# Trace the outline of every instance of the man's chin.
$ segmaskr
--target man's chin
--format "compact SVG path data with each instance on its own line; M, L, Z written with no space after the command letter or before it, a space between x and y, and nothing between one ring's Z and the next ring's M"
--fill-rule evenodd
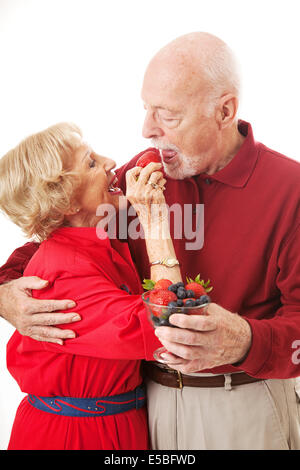
M182 170L180 167L174 168L169 168L169 166L164 164L163 166L164 170L165 173L168 178L179 180L183 180L183 179L191 177L190 175L186 175Z

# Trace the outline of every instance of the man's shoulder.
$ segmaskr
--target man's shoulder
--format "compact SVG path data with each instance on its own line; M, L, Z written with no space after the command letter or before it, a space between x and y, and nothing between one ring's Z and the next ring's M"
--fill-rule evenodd
M274 170L282 171L298 175L300 174L300 162L279 152L272 149L261 143L259 143L260 156L264 164L272 166Z
M300 162L266 146L260 143L258 144L259 154L257 166L257 177L269 187L274 189L277 188L286 193L287 195L293 192L294 196L299 195L300 198Z

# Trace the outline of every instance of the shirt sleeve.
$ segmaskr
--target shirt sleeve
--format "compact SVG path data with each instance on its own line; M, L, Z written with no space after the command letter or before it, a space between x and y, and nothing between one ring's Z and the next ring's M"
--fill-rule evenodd
M296 230L290 237L282 248L278 261L278 265L277 286L281 294L281 306L276 312L272 319L247 319L252 331L252 344L246 359L236 368L244 371L250 375L255 377L269 379L282 379L296 377L300 375L300 263L300 225Z
M0 284L22 277L25 269L29 261L38 248L40 244L32 242L29 242L21 247L16 249L10 256L6 262L0 269Z
M153 353L157 348L162 346L154 333L154 329L148 320L147 313L140 295L131 295L117 287L111 279L101 270L94 272L88 269L84 270L82 266L77 266L77 271L63 273L47 288L42 291L33 291L33 295L37 294L39 298L72 298L77 304L74 310L81 316L81 320L71 325L71 329L76 333L76 338L65 341L63 346L57 344L44 342L41 343L45 349L54 352L67 353L109 359L140 359L153 360ZM70 325L61 325L61 328L70 329Z

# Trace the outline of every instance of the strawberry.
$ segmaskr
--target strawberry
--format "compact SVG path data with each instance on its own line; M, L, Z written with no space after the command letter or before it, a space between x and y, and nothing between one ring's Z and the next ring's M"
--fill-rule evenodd
M191 282L187 284L185 288L190 290L194 290L193 291L195 295L195 298L200 298L201 296L206 294L206 290L205 289L202 285L197 283L198 282Z
M157 281L156 282L150 279L144 279L143 282L142 286L144 289L145 290L152 290L154 289L159 290L164 289L162 290L167 290L170 285L171 287L172 283L170 280L166 279L161 279Z
M176 294L168 290L162 290L164 289L158 290L154 289L150 292L149 299L150 303L153 304L163 307L168 305L170 301L177 301L177 297ZM155 307L151 306L151 310L153 315L158 317L165 313L163 308Z
M194 280L190 278L186 278L187 282L186 286L185 284L185 289L187 290L191 290L194 292L195 296L196 299L202 297L200 296L205 295L213 289L213 287L209 287L210 281L209 279L206 283L205 281L200 279L200 274L198 274Z
M146 152L138 159L137 163L136 161L136 166L144 168L146 166L150 163L152 162L161 163L161 159L160 154L158 150L151 150Z
M150 294L149 297L150 303L152 303L158 305L167 306L169 302L173 301L177 301L177 297L176 294L166 289L165 290L163 289L159 290L153 289Z
M167 290L170 285L172 285L172 282L170 280L166 279L160 279L155 283L154 288L157 290Z

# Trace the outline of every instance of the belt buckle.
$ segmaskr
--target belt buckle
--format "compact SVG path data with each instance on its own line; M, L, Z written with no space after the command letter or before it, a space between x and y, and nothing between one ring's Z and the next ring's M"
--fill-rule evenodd
M171 373L177 375L176 381L178 382L179 386L178 388L181 389L183 389L183 383L182 376L181 372L173 369L167 369L169 373Z
M177 381L179 384L179 389L182 389L183 387L182 375L180 371L176 371L178 376Z

